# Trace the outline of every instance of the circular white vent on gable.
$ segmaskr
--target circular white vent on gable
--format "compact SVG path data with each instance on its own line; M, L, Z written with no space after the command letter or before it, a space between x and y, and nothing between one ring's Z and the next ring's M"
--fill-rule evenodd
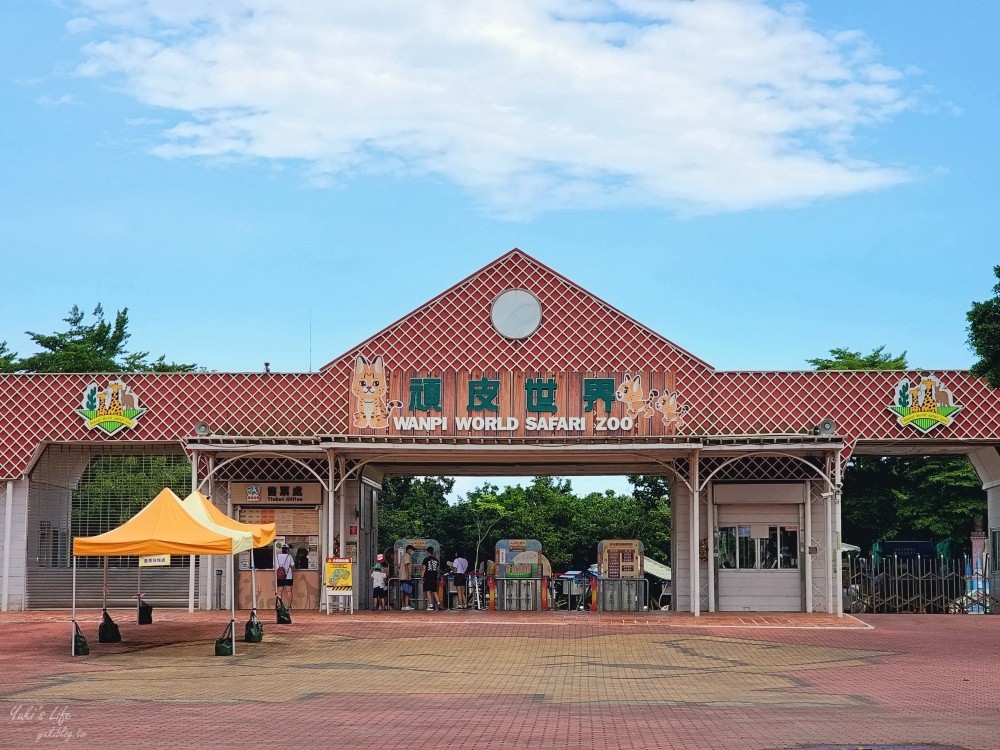
M493 303L491 310L491 320L494 327L502 336L511 339L523 339L534 333L540 325L542 313L540 301L534 295L527 291L520 289L513 289L501 293Z

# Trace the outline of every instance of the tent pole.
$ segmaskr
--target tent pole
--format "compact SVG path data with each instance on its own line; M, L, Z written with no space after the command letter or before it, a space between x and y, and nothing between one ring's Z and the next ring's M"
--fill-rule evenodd
M237 643L235 620L235 596L232 590L228 592L231 600L231 632L233 648L233 656L236 656L236 641Z
M107 609L108 587L108 571L109 559L107 555L103 556L104 563L102 595L102 609Z

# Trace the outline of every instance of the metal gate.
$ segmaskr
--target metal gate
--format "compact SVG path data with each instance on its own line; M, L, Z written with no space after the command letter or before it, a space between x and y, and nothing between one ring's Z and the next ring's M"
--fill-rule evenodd
M1000 614L1000 576L991 557L986 555L974 560L969 557L955 559L919 557L853 558L845 560L843 602L844 611L854 613L935 613L958 614Z
M110 446L50 445L31 473L28 499L25 579L25 609L68 608L72 600L72 537L102 534L129 519L167 485L183 496L190 490L190 463L178 446ZM186 606L189 599L190 557L172 557L170 568L143 571L141 581L143 591L154 606ZM138 592L139 572L137 556L108 557L108 598L110 606L128 606ZM84 557L77 559L77 602L80 607L100 606L104 592L104 557ZM195 591L200 584L196 557Z

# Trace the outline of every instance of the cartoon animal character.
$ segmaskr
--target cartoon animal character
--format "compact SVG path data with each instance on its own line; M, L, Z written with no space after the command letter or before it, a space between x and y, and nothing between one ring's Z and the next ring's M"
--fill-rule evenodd
M119 381L114 381L109 384L111 396L107 406L106 413L110 415L123 416L123 411L120 399L120 394L125 385Z
M648 398L644 393L641 383L641 378L638 374L633 378L630 374L625 374L622 383L616 388L616 400L625 403L626 415L633 418L645 414L646 418L651 418L654 413L650 404L652 393Z
M934 396L936 382L934 378L921 379L921 385L920 389L921 399L919 406L919 411L930 412L937 412L938 403Z
M96 416L103 416L108 414L107 405L107 398L108 394L107 391L101 389L97 389L95 394L96 402Z
M134 393L126 388L121 394L120 399L122 407L127 410L139 410L141 409L138 398Z
M935 398L938 405L942 407L954 406L954 398L952 393L938 384L935 390Z
M660 395L654 390L651 395L654 410L661 414L662 422L665 427L679 429L685 425L684 416L690 412L690 405L678 405L679 392L675 391L668 391Z
M369 427L375 429L384 429L388 427L391 410L402 408L402 401L387 401L388 385L382 358L378 355L370 363L363 355L357 355L351 383L351 390L356 400L357 410L354 414L353 425L360 428Z

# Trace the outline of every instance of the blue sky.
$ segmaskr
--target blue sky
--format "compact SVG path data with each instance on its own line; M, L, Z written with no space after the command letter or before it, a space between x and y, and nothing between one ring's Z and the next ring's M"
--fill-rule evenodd
M998 255L998 62L994 39L1000 16L997 3L825 2L528 0L503 3L366 3L363 12L308 0L11 0L0 4L3 290L0 294L0 340L22 355L33 352L25 331L60 331L69 307L129 309L134 348L223 371L314 370L508 250L522 249L720 369L801 369L833 347L903 352L916 367L966 368L974 359L965 342L969 304L991 295ZM356 304L350 296L375 293L376 303Z

